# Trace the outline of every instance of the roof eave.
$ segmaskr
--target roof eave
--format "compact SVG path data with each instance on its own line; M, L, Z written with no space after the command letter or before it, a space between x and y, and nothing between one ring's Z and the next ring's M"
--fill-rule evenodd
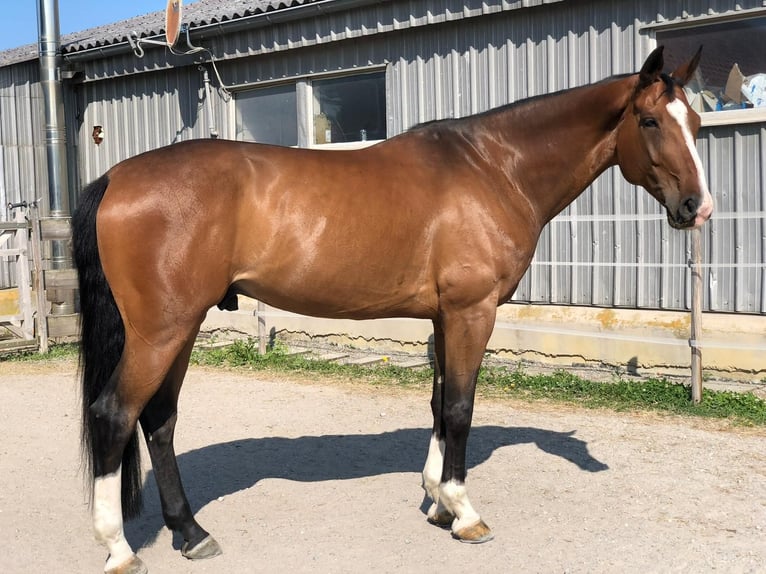
M238 18L218 21L200 25L190 24L188 31L190 41L225 35L246 29L253 29L303 19L350 9L384 3L387 0L319 0L321 1L298 5L270 11L246 15ZM64 48L64 59L68 62L80 62L115 56L133 51L132 43L126 36L123 41L84 49L69 51ZM145 44L146 48L159 47L165 36L164 34L139 38L139 40L151 40L154 42Z

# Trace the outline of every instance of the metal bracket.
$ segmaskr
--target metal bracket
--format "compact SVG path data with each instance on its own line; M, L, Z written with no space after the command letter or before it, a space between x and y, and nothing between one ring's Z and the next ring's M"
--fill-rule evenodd
M689 339L688 340L688 344L690 348L695 349L702 349L702 345L701 342L691 338Z
M155 39L139 37L138 32L132 31L128 36L128 42L132 49L135 56L139 58L143 58L145 54L143 45L152 45L161 46L169 49L172 54L179 56L191 55L208 49L200 46L195 46L191 43L189 26L186 23L181 26L180 32L185 38L187 51L178 51L171 45L167 42L167 38L163 41ZM161 37L157 35L155 38Z

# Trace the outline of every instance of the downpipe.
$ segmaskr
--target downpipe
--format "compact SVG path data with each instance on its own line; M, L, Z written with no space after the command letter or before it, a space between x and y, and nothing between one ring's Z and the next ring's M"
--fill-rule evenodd
M60 37L58 0L38 0L38 11L39 37L38 48L40 67L40 79L45 111L45 140L47 164L49 209L48 214L51 218L69 219L71 213L69 198L63 94L60 76L60 70L63 59L60 52ZM60 239L51 240L51 268L56 269L72 268L72 259L68 241ZM50 290L48 294L51 305L51 314L74 314L73 293Z

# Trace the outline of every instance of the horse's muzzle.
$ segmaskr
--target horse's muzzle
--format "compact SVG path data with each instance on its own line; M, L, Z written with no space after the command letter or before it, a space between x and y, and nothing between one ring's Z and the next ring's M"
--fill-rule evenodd
M707 193L701 200L698 196L691 196L682 201L675 213L667 208L667 216L669 224L676 229L690 229L698 227L705 223L711 216L713 209L712 200Z

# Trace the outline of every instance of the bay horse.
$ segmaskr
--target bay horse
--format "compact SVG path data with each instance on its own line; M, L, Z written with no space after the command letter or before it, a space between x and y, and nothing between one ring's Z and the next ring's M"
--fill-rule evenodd
M433 428L423 473L423 487L433 501L426 518L462 541L479 543L492 539L492 532L473 507L466 492L466 445L471 423L477 376L499 305L509 300L530 263L542 228L609 166L618 165L627 181L642 186L663 205L672 228L697 228L709 218L714 208L694 141L701 121L688 104L682 88L698 66L700 53L670 74L663 73L662 47L650 53L639 72L512 104L470 117L429 122L374 146L354 151L319 151L222 140L189 141L142 154L119 163L85 189L73 219L73 244L81 298L82 444L92 495L93 522L97 538L108 547L107 573L147 572L123 535L123 521L140 512L141 478L137 447L138 423L146 441L158 485L165 524L184 537L182 555L195 560L220 554L219 544L195 521L182 486L173 445L178 397L199 328L210 307L233 308L239 293L300 314L334 318L414 317L433 321L435 352L432 400Z

